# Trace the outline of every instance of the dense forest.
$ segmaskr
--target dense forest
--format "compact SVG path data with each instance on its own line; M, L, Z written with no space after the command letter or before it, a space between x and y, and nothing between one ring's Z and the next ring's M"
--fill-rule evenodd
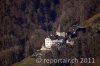
M96 14L100 13L100 0L0 0L0 66L9 66L15 63L20 61L25 58L33 54L36 50L36 49L40 49L44 41L44 39L47 35L51 33L55 33L57 26L58 23L61 22L65 31L68 31L69 28L74 25L79 25L83 23L90 18ZM78 34L79 36L74 47L69 48L67 47L63 53L61 57L65 56L67 57L74 55L72 56L81 57L95 57L100 62L100 23L100 17L94 21L95 23L89 27L87 27L87 31L85 34L81 33ZM71 55L70 50L74 49L73 54ZM87 66L89 66L88 64Z

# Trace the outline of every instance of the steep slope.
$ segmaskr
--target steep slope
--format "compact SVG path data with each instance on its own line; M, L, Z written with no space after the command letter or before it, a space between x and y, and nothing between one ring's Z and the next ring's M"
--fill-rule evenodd
M48 33L53 33L56 31L57 25L60 21L64 27L63 29L67 31L67 29L71 27L72 25L79 24L86 21L88 19L94 15L99 13L100 11L100 0L0 0L0 66L9 66L14 63L20 61L26 57L30 55L35 52L36 49L39 49L44 41L45 35L46 37ZM89 22L92 20L90 19L88 22ZM95 20L95 17L94 18Z

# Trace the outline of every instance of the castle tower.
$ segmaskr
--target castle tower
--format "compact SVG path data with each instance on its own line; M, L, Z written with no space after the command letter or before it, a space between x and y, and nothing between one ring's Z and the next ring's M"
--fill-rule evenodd
M62 24L59 24L57 30L56 31L56 35L60 36L61 37L65 37L65 33L61 25Z

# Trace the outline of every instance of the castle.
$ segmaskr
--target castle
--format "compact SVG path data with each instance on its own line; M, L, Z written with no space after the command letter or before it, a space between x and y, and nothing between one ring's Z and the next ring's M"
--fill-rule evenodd
M57 31L56 30L56 35L52 35L45 38L45 47L47 48L51 48L52 45L60 43L58 44L60 44L64 42L64 39L66 35L65 32L64 33L61 29L61 26L59 24Z
M53 45L57 45L61 44L68 43L72 45L74 44L74 41L67 39L66 41L65 39L67 35L68 34L63 31L65 30L63 30L61 25L59 23L58 29L57 27L56 34L55 35L51 35L45 38L44 44L43 45L41 49L42 50L50 50Z

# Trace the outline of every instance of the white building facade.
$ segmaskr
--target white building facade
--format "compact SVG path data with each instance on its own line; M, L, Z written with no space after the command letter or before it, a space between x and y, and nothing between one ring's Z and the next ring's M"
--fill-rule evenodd
M56 32L56 35L63 37L65 37L66 33L64 32Z
M51 48L52 44L53 46L53 41L48 37L49 38L45 38L45 47L47 48Z

